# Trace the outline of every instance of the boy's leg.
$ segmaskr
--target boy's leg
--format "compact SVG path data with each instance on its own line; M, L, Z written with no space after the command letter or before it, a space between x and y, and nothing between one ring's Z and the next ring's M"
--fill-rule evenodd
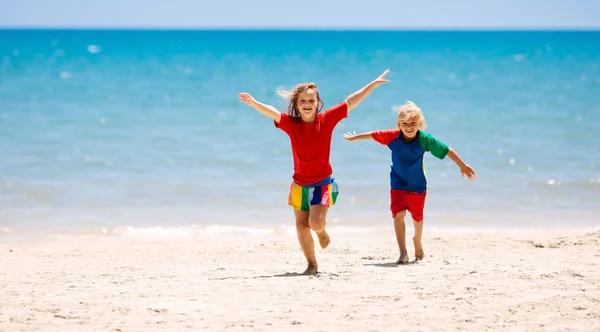
M415 256L416 260L422 260L424 257L424 252L422 246L422 238L423 224L423 220L418 221L414 220L413 221L415 231L415 235L413 238L414 245L415 249Z
M318 265L316 259L314 247L314 242L310 231L309 222L309 211L294 210L298 239L303 252L308 263L308 267L303 274L316 274L318 269Z
M391 204L390 207L394 221L394 226L396 237L400 252L400 256L396 263L399 264L408 263L408 255L406 247L406 240L405 238L406 232L404 220L406 213L407 206L406 205L406 196L407 192L403 190L390 189L390 200Z
M406 245L405 232L406 234L404 219L406 212L402 211L395 214L394 217L394 225L396 237L400 252L400 257L396 263L399 264L408 263L408 255Z
M413 218L413 222L415 233L413 239L415 251L415 260L422 260L424 257L424 252L422 246L422 237L424 218L423 211L424 213L424 208L426 193L411 193L408 200L409 210Z
M322 248L326 248L330 242L330 238L326 230L326 218L329 207L319 204L317 205L310 205L310 213L308 219L308 223L311 229L316 232L320 244Z

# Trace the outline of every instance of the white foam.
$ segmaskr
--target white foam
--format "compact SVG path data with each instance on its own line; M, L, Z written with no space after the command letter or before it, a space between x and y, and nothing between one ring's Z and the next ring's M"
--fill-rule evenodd
M115 227L101 227L90 229L80 235L111 236L121 236L144 240L176 240L201 238L230 238L240 236L244 238L249 236L254 237L266 236L273 239L285 237L293 240L297 237L295 225L246 226L212 224L208 226L197 225L193 226L167 227L160 226L152 227L135 227L131 226ZM515 237L548 236L554 237L595 233L600 232L600 224L592 227L564 228L555 228L533 227L529 228L507 227L444 227L426 226L426 237L451 236L465 237L490 235ZM327 229L333 238L353 238L357 237L380 238L394 238L394 232L393 225L375 227L363 226L331 226ZM10 237L14 235L29 235L42 234L46 236L53 233L76 235L80 231L59 231L14 229L6 228L0 228L0 236ZM407 237L414 231L413 227L407 224Z
M186 237L192 235L191 229L188 227L164 227L158 226L156 227L124 227L121 231L117 230L117 232L126 235L131 235L139 237Z
M88 51L89 52L93 54L102 52L101 51L101 48L97 45L88 45L87 49Z
M214 225L210 225L203 229L202 233L210 235L221 235L235 233L239 233L251 235L264 235L276 233L272 228L262 228L248 227L236 226Z
M333 227L328 227L330 233L348 236L352 236L356 235L360 236L382 234L386 234L393 230L388 227L377 227L355 226L335 226Z
M66 80L71 78L72 77L71 73L67 71L62 71L64 72L60 72L59 75L60 79Z
M100 235L118 235L138 237L149 238L176 238L187 237L196 235L211 236L226 236L234 234L240 234L256 236L266 235L278 233L276 229L280 227L249 227L239 226L219 225L218 224L206 226L192 226L170 227L157 226L155 227L135 227L131 226L115 227L102 227L93 229L92 233ZM293 234L292 232L284 229L283 233ZM295 236L295 227L291 229Z
M595 227L575 228L572 229L568 228L537 228L533 227L529 228L520 228L512 227L503 228L491 227L487 228L467 227L453 227L449 228L441 227L429 227L426 232L434 235L435 234L464 235L487 234L511 236L521 235L525 236L534 235L541 235L541 234L557 236L574 235L579 235L582 233L592 233L600 231L600 226Z

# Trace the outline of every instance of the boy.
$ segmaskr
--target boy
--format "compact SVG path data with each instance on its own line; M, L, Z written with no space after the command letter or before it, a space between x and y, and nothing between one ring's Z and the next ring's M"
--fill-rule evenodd
M406 246L404 218L407 210L412 214L415 232L413 239L415 251L415 259L420 260L424 258L424 253L421 242L423 226L423 213L427 187L427 183L423 160L424 153L428 151L437 158L443 159L447 156L455 162L460 169L462 175L472 180L476 179L476 173L470 166L465 163L453 149L424 131L426 123L420 108L414 103L409 101L399 108L397 120L397 128L363 133L359 134L353 133L345 133L344 138L349 141L365 139L372 139L383 145L387 146L391 151L392 165L391 163L390 180L391 209L400 255L397 264L403 264L409 261Z

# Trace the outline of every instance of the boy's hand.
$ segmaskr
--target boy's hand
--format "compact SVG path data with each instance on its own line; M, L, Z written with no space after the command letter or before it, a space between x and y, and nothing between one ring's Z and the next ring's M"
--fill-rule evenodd
M239 99L251 107L255 107L256 103L256 100L249 94L244 92L239 94Z
M345 139L351 142L355 140L357 135L355 132L355 131L351 132L348 132L343 135L344 139Z
M465 164L464 166L460 167L460 170L463 177L466 176L471 180L473 180L476 178L476 174L475 170L471 167L469 165Z

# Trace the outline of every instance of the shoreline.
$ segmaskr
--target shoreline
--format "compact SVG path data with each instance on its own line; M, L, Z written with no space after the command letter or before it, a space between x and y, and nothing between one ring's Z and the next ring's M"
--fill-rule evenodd
M0 240L16 236L91 236L108 237L119 236L169 238L187 238L191 237L243 235L248 236L272 236L274 241L279 236L291 236L295 238L296 232L295 226L288 224L254 224L245 226L236 224L209 224L207 225L154 226L109 226L103 227L99 226L89 227L85 226L58 228L22 228L0 227ZM470 225L442 226L433 226L425 224L424 235L465 235L490 234L506 236L574 236L600 231L600 224L592 226L554 227L550 226L526 227L479 227ZM386 225L376 225L372 226L358 225L343 226L337 225L328 225L327 229L331 235L338 235L342 237L365 236L394 236L393 223ZM412 222L406 222L407 235L414 231Z

